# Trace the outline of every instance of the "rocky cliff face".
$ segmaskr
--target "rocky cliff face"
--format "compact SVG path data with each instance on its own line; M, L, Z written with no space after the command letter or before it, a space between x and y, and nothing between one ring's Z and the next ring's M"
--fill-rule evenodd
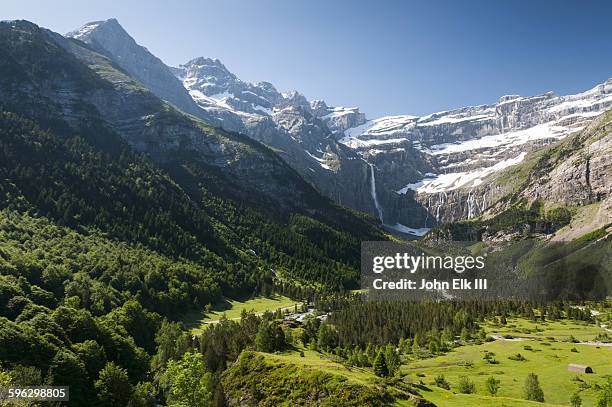
M243 133L275 150L288 164L325 194L337 202L371 214L392 230L419 236L436 224L477 217L509 192L507 186L491 182L495 175L523 161L527 155L582 129L612 105L612 79L577 95L557 96L551 92L531 97L512 95L503 96L495 104L467 107L420 117L410 115L390 116L369 120L355 107L333 107L320 100L309 101L298 92L281 93L269 82L249 83L241 80L216 59L200 57L176 68L168 67L133 40L114 20L89 24L70 34L109 56L113 61L138 79L156 94L181 109L223 128Z
M477 206L478 216L473 222L449 223L436 230L432 237L454 238L467 236L486 241L507 241L533 236L555 241L569 241L590 233L590 240L597 240L612 232L612 164L610 160L612 153L612 110L608 110L581 131L573 134L558 142L527 155L521 163L493 174L486 178L483 183L469 192L470 201L465 206ZM486 198L486 204L477 200L479 196ZM457 194L454 198L456 202L461 195Z
M523 161L528 153L538 150L584 128L596 118L612 106L612 79L586 92L568 96L557 96L552 93L531 97L523 97L514 95L501 97L496 104L471 107L437 113L422 117L406 116L392 116L369 121L359 126L345 130L341 142L357 151L364 157L375 157L377 162L391 161L399 149L409 150L426 164L409 169L404 166L386 166L381 187L406 199L413 200L425 210L425 217L415 217L409 225L428 227L440 223L476 217L509 192L507 187L490 182L496 174Z
M512 195L497 202L485 211L485 216L490 216L503 210L509 203L522 199L529 203L538 200L543 202L549 207L581 207L593 204L603 203L608 208L612 202L612 138L612 109L600 116L582 131L571 136L557 144L539 152L525 162L491 180L491 184L503 185L509 179L515 179ZM519 171L526 175L522 179Z
M169 67L143 47L137 44L115 19L90 23L66 36L85 42L93 49L109 57L112 61L141 82L155 94L180 109L203 119L209 123L227 130L243 133L275 150L288 164L325 194L339 203L366 212L373 212L374 206L368 187L368 165L351 149L338 143L327 124L327 115L336 108L325 108L315 111L308 100L297 92L279 93L272 84L265 82L253 84L242 81L227 69L219 60L200 57L176 68ZM344 119L339 118L334 125L345 127L358 124L366 119L354 108Z
M304 96L297 92L280 93L272 84L265 82L253 84L242 81L227 69L219 60L199 57L172 70L202 109L226 109L241 119L247 135L273 148L290 165L325 194L338 203L366 212L375 213L375 207L369 188L369 172L367 163L354 151L338 142L333 133L365 122L365 116L356 109L329 107L322 101L309 102Z
M522 161L526 155L581 129L612 105L612 81L599 85L591 90L577 95L559 96L549 93L532 97L504 96L495 104L470 107L418 117L405 115L385 117L368 121L358 108L331 107L321 100L308 101L297 92L281 94L269 83L248 84L240 80L216 59L198 58L174 70L194 98L203 108L216 104L232 110L241 117L250 136L282 151L286 161L328 195L338 202L373 214L392 230L419 235L435 224L476 217L508 192L503 186L484 183L486 178ZM377 188L371 188L373 179Z
M203 168L229 180L223 187L232 194L263 202L272 202L279 211L286 209L313 213L332 206L273 152L243 135L227 132L211 126L196 118L184 114L157 97L140 83L116 66L110 58L98 53L83 43L40 28L29 22L0 22L0 32L4 48L0 70L5 74L0 81L0 103L5 111L16 111L43 122L64 123L78 131L82 126L91 133L96 133L96 129L111 130L137 151L145 153L162 165L175 169L185 163Z
M66 34L66 37L73 38L84 42L97 52L108 57L116 64L130 75L138 80L157 96L185 112L203 119L216 126L232 131L243 131L242 122L234 115L222 109L215 109L203 110L197 105L170 68L144 47L138 44L123 28L115 18L107 20L88 23L79 29Z

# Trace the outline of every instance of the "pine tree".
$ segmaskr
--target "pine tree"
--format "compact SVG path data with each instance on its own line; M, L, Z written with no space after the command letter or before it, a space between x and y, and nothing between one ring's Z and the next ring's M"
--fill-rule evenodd
M382 350L379 350L379 351L374 361L374 367L373 365L374 372L377 376L382 377L388 377L389 375L389 371L385 357L385 356Z
M471 336L470 335L469 330L465 327L461 329L460 339L464 341L465 341L469 340Z
M336 346L338 342L338 337L335 331L326 323L322 323L319 328L317 336L318 336L318 348L324 350L328 351Z
M412 346L412 352L416 357L420 352L420 348L418 339L418 335L415 335Z
M576 393L573 393L570 399L570 403L572 407L580 407L582 404L582 400L578 392L574 392Z
M257 350L265 352L273 352L275 347L274 335L273 330L272 324L265 320L261 322L255 338L255 343Z
M389 373L389 376L394 376L401 364L400 357L395 349L392 345L388 345L385 349L385 361L386 361Z
M406 342L404 338L402 337L401 337L398 343L398 350L400 354L405 352L405 344Z
M429 352L433 355L437 354L439 350L439 344L436 338L432 337L429 342L428 347Z
M524 387L525 399L533 401L544 402L544 394L539 384L538 376L533 373L529 373L525 381Z

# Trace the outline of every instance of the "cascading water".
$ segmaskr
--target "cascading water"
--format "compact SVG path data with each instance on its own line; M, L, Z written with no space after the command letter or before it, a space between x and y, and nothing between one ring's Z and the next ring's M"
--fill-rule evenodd
M446 192L440 192L442 193L438 193L438 203L436 207L436 221L439 222L440 220L440 208L445 204L446 198Z
M373 164L369 163L370 168L371 182L371 195L376 209L378 214L379 219L382 224L384 224L382 210L377 199L376 186L375 176Z
M486 208L486 190L483 194L482 200L481 213L485 213L484 212Z
M468 210L467 218L470 219L475 215L474 211L475 201L473 190L469 191L467 200Z
M428 201L426 209L426 216L423 228L427 228L427 223L429 218L429 214L431 209L431 194L428 198Z

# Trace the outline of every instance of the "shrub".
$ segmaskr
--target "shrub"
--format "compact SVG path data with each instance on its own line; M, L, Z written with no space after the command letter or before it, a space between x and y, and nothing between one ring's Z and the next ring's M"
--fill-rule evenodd
M496 378L492 376L488 378L486 382L486 386L487 390L490 395L495 396L497 393L499 389L500 385L500 380L496 379Z
M434 378L434 382L436 386L447 390L450 390L450 385L446 380L444 376L445 375L439 375Z
M508 359L516 361L525 361L527 360L524 356L519 353L516 354L512 355L511 354L508 358Z
M574 392L576 393L573 393L570 399L570 405L573 407L580 407L582 404L582 400L578 392Z
M471 394L475 393L475 384L466 376L461 376L459 379L458 389L460 393L467 394Z

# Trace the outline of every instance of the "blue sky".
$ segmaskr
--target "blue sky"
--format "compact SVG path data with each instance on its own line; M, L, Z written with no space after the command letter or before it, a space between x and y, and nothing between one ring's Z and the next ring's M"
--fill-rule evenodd
M169 1L143 0L2 0L0 19L27 19L63 34L87 22L115 17L136 40L169 64L176 65L197 56L218 57L243 80L272 82L281 91L297 89L311 99L324 99L330 104L360 107L370 118L390 114L424 114L452 108L493 102L503 94L531 95L552 90L559 94L576 93L612 77L612 1L408 1L312 0L308 1L262 0L257 1L207 0Z

